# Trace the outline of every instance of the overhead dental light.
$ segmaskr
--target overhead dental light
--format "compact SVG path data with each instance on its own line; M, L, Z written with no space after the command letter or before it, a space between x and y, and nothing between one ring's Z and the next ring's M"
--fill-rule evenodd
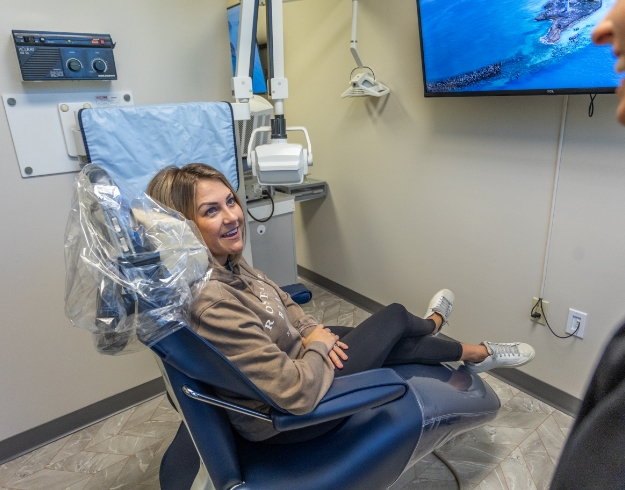
M358 51L357 42L357 22L358 0L352 0L352 39L350 45L350 50L353 56L357 66L350 74L350 87L342 94L341 98L352 97L362 97L367 96L380 97L389 94L391 90L380 82L376 80L375 73L371 67L364 65ZM354 72L360 69L364 69L369 70L371 74L365 72L359 73L354 76Z
M284 76L284 54L282 0L265 0L267 19L267 35L269 55L269 70L268 93L274 104L274 118L270 120L271 125L257 128L252 132L247 152L248 163L251 167L253 175L257 177L260 185L271 186L289 184L301 184L308 171L308 166L312 164L312 151L309 137L306 129L302 127L287 127L284 115L284 100L288 98L288 80ZM241 4L238 48L239 48L236 65L236 74L232 81L233 94L238 104L248 104L252 96L252 78L254 48L256 41L256 29L260 0L242 0ZM287 142L287 131L304 131L308 146L307 150L298 144ZM269 144L256 145L256 137L257 132L267 132L271 135Z

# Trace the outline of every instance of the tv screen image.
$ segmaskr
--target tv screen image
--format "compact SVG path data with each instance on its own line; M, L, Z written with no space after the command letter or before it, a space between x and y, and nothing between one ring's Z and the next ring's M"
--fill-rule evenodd
M417 0L420 27L425 96L434 96L599 93L612 93L621 81L613 69L616 61L610 46L593 46L591 39L592 30L613 6L616 0Z
M229 29L229 34L231 49L233 71L233 75L236 75L236 63L240 16L240 4L232 7L228 8L227 13ZM267 87L259 53L258 46L255 46L254 61L252 80L254 94L262 94L267 93Z

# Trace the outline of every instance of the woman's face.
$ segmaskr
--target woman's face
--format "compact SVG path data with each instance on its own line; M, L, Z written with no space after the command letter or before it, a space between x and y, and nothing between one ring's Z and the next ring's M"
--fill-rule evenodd
M243 211L236 201L230 189L221 181L214 179L207 179L197 182L195 191L196 195L196 223L206 244L216 261L223 266L227 262L228 255L241 253L244 246L241 232L244 221Z
M593 32L593 42L598 45L602 45L611 44L615 55L618 58L615 69L619 74L625 72L625 0L618 0L612 9L600 23L596 27ZM621 84L617 89L617 93L621 101L617 110L617 118L620 123L625 125L625 81L621 80Z

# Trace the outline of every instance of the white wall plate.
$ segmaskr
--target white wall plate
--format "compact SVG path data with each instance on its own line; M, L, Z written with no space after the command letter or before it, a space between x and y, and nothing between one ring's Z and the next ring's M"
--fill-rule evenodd
M133 105L132 91L112 92L104 90L99 92L48 93L44 94L3 94L2 97L22 177L26 178L31 177L80 171L80 158L69 156L66 141L59 114L59 104L89 103L92 107L103 107Z

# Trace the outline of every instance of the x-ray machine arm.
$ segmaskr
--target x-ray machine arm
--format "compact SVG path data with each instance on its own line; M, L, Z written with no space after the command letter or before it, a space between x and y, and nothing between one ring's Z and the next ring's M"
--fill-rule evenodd
M286 120L284 114L284 100L288 98L288 81L284 75L283 13L282 6L283 0L266 0L269 63L268 90L274 105L274 117L271 121L271 127L263 127L255 129L250 138L248 153L253 174L258 177L260 185L272 185L292 183L301 183L308 172L307 166L312 164L312 153L310 140L306 129L302 127L286 127ZM256 30L260 0L241 0L240 21L236 73L232 80L233 95L238 104L246 104L253 95L252 77L256 39ZM287 143L287 130L304 131L309 149L303 149L301 145ZM271 132L271 144L254 147L255 133L261 131Z

